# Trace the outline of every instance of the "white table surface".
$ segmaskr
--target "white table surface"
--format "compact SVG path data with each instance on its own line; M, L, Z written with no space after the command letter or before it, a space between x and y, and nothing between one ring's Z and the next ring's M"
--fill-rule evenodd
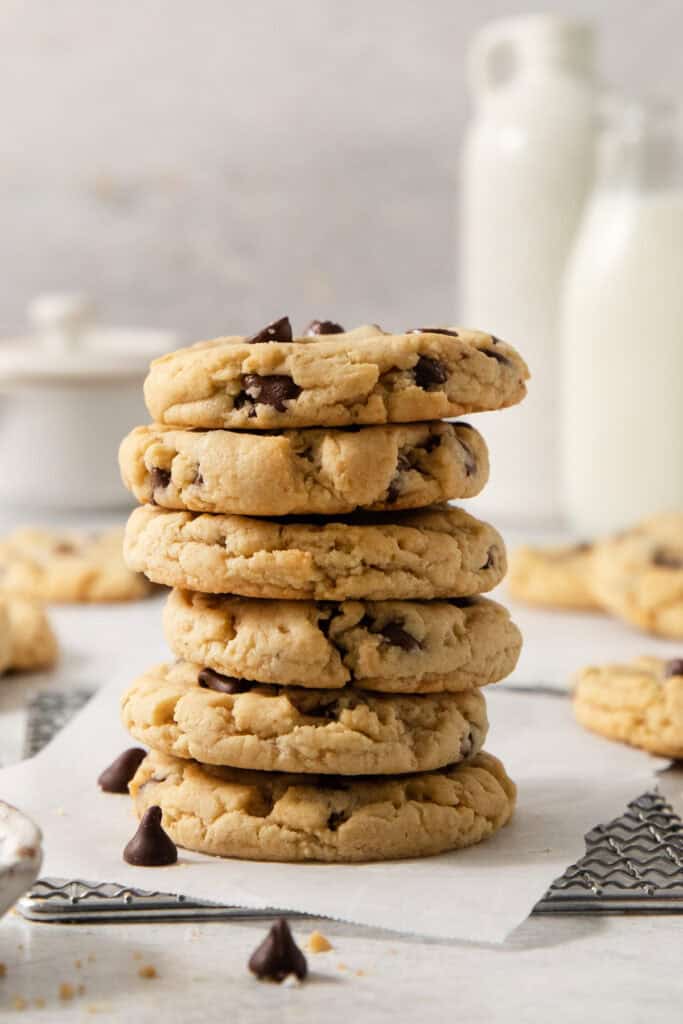
M7 968L0 982L0 1019L11 1019L16 996L28 1002L23 1019L81 1021L98 1017L119 1021L237 1021L256 1022L273 1020L370 1022L396 1020L489 1022L564 1021L656 1022L677 1019L683 990L678 944L683 933L682 917L534 917L525 922L504 945L496 947L462 943L429 942L333 922L294 922L295 935L303 939L316 925L334 944L333 952L309 957L310 982L291 989L256 982L245 969L248 956L268 927L264 922L231 922L80 926L33 924L12 913L0 921L0 960ZM21 756L27 698L44 689L94 688L108 680L113 664L134 674L167 654L160 624L161 598L130 605L51 609L64 654L58 671L45 675L5 678L0 686L0 760L6 765ZM586 660L617 659L653 649L680 654L675 645L656 643L602 617L559 615L514 608L514 613L525 634L525 651L515 678L560 684ZM65 981L77 991L71 1000L60 1000L58 990ZM157 978L140 978L139 968L154 965Z

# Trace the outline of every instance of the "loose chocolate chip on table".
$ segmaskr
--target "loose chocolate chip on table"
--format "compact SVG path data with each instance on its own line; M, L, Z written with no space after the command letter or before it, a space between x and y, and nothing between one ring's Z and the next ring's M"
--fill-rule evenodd
M659 547L653 552L652 559L652 564L657 567L673 569L679 569L683 568L683 558L680 556L663 547Z
M271 375L263 376L256 374L250 373L243 376L243 387L246 394L256 402L270 405L280 412L286 411L285 401L297 398L301 393L301 388L287 375Z
M238 694L250 690L253 684L249 681L220 674L209 668L204 668L198 673L197 682L200 687L218 692L230 694Z
M166 488L171 480L171 471L157 467L153 467L149 472L151 486L153 490Z
M676 658L678 659L673 659L667 662L665 666L665 678L669 678L675 676L683 676L683 658Z
M305 956L295 942L288 924L284 918L280 918L274 923L263 941L252 954L248 963L249 970L259 978L282 982L288 975L294 975L301 981L307 976L307 962Z
M511 366L512 364L509 358L503 354L498 352L483 348L478 350L483 354L490 358L492 358L503 365Z
M306 337L324 335L331 335L344 333L344 329L340 324L327 320L322 321L318 320L312 320L305 329L304 336Z
M128 784L135 774L140 764L146 755L146 751L141 748L134 747L126 750L115 759L98 777L98 784L103 791L111 793L128 793Z
M127 863L137 866L164 866L176 863L177 859L177 848L161 825L162 813L160 806L155 805L148 808L141 819L136 833L123 850L123 858Z
M342 824L348 820L348 816L343 812L333 812L329 816L327 822L327 828L331 831L336 831L339 827Z
M396 646L405 651L412 651L419 650L421 646L417 639L404 630L399 622L394 621L386 624L379 630L379 634L392 646Z
M413 370L415 382L419 387L425 390L429 390L442 384L447 380L448 372L446 366L440 361L434 358L422 355L424 356L420 356Z
M255 334L245 339L245 343L254 344L273 342L292 342L292 330L289 318L286 316L272 322Z

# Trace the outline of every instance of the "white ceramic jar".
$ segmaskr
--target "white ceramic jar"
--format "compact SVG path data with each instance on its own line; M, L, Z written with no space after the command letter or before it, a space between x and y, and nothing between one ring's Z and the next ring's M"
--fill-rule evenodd
M79 296L42 296L29 307L36 335L0 342L0 501L3 507L37 510L109 509L131 503L118 475L117 452L121 439L133 426L148 419L142 396L142 386L150 360L177 345L176 335L167 331L89 327L89 304Z
M472 506L501 521L535 522L550 521L559 513L559 368L558 299L565 263L592 179L596 128L592 30L588 23L552 14L520 16L491 23L475 38L470 50L469 77L475 108L465 139L462 173L459 265L461 306L455 321L490 331L520 348L533 373L527 398L521 407L499 413L482 423L491 451L491 482Z
M627 527L646 515L669 509L683 509L683 172L681 111L670 104L617 106L604 136L599 177L584 216L567 272L563 301L563 455L566 498L572 525L585 534Z

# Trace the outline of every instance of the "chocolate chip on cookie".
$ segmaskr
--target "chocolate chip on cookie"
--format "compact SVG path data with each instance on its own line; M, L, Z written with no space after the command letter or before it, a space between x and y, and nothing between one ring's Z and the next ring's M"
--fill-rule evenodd
M230 694L237 694L245 692L251 689L252 683L249 681L220 674L209 668L204 668L198 673L197 680L199 686L205 689L210 689L218 692Z
M145 811L135 834L123 850L123 857L126 862L135 866L166 866L177 862L177 847L162 827L162 810L158 805L152 805Z
M683 557L662 546L655 548L652 557L652 564L659 568L664 568L677 570L683 568Z
M488 357L494 359L502 365L511 366L512 364L511 360L505 355L499 352L484 348L478 350Z
M415 651L422 648L418 640L407 632L398 621L391 621L382 626L378 633L391 645L399 647L405 651Z
M267 375L263 376L253 373L243 375L243 389L247 396L257 403L262 403L271 406L279 412L286 412L286 401L297 398L301 393L302 389L294 382L292 378L285 375Z
M171 481L171 471L157 467L153 467L149 472L151 486L153 491L157 489L165 489Z
M676 676L683 676L683 658L676 658L667 662L664 669L665 678L670 678Z
M267 324L263 329L251 336L245 339L245 343L250 344L257 344L273 342L291 342L293 337L290 319L286 316Z
M424 333L444 335L454 337L459 337L458 332L454 330L445 328L427 327L421 327L423 328L412 329L407 332L409 334L413 334Z
M301 981L307 976L307 962L304 955L293 939L288 923L284 918L280 918L272 926L266 937L252 954L248 963L249 970L259 978L280 982L292 974Z
M128 784L135 774L139 766L146 756L146 752L143 748L134 747L126 750L115 759L98 777L98 784L104 792L128 794Z
M327 828L331 831L335 832L343 824L348 820L348 814L342 812L332 811L328 817L327 822Z
M420 356L413 370L414 377L416 385L422 389L428 391L436 388L447 380L448 374L447 368L441 361L425 355Z
M340 324L327 320L322 321L318 320L314 320L309 323L304 332L304 337L309 337L344 333L344 329Z

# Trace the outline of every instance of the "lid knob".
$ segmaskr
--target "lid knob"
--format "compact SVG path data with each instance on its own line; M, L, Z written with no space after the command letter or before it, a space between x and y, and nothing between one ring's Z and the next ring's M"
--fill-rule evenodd
M78 348L85 330L92 322L94 314L93 306L87 296L81 293L42 293L34 298L29 304L27 312L31 324L38 336L42 347L51 351L66 351Z

